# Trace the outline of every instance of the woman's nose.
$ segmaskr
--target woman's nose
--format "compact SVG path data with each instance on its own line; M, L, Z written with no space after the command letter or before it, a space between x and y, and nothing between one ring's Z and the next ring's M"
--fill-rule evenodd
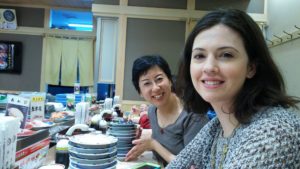
M155 91L155 90L159 90L160 88L161 87L157 84L159 83L153 82L152 90Z
M208 57L205 62L204 65L204 71L205 73L209 73L209 74L218 72L218 65L216 59L212 57Z

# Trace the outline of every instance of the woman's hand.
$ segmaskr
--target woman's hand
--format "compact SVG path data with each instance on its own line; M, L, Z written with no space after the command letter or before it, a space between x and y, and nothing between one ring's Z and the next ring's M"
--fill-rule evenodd
M153 149L153 145L154 139L152 139L152 130L150 129L143 129L140 138L135 140L132 142L135 146L128 152L126 156L125 161L128 161L136 159L140 156L143 152L148 151Z

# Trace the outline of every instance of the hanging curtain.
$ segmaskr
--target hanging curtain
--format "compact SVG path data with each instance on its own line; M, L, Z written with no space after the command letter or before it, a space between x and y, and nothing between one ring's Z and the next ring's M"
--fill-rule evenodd
M93 48L93 40L81 40L79 41L78 42L78 53L79 69L80 85L83 86L93 86L94 81L93 78L93 55L94 57Z
M60 64L62 52L62 41L59 39L50 37L46 37L46 39L44 42L46 43L45 47L46 45L45 68L45 83L54 85L58 85L59 83L59 76Z
M74 86L74 83L77 82L77 60L78 46L78 42L77 40L69 39L63 39L62 42L62 52L61 79L61 85L64 86Z
M79 77L81 86L93 86L94 81L93 78L93 71L94 45L93 40L82 40L66 39L51 37L46 37L46 42L45 40L46 45L45 74L45 81L47 84L58 85L59 83L59 73L61 73L61 80L60 78L61 86L74 86L74 83L77 82L77 68L79 65ZM61 72L60 71L60 65L61 67Z

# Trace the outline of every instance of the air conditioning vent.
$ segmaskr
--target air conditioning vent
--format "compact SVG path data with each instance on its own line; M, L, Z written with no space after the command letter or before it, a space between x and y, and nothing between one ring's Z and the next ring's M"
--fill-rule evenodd
M0 9L0 29L16 29L17 27L17 22L16 13L14 9Z

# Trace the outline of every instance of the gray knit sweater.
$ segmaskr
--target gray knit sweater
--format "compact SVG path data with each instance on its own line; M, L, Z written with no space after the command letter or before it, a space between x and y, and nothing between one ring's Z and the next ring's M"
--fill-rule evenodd
M300 115L290 110L279 107L274 107L272 108L264 108L254 116L249 124L241 125L236 129L236 133L231 139L229 145L229 149L223 164L223 169L242 169L255 168L259 169L263 168L273 169L278 168L300 169ZM180 169L189 168L193 164L198 169L211 169L211 147L216 134L221 130L220 123L216 117L205 126L200 131L196 136L177 156L167 167L169 169L173 168Z

